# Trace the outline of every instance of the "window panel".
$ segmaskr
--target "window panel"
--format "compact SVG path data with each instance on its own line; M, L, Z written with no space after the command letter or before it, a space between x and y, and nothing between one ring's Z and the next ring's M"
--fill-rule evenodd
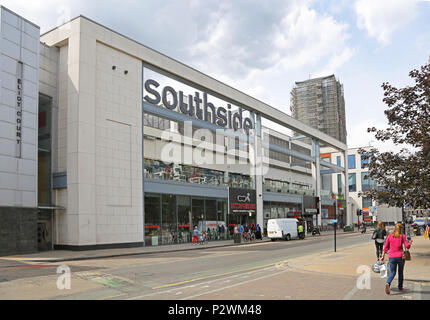
M348 155L348 169L355 169L356 167L356 160L355 155Z
M356 192L356 174L354 173L350 173L349 175L348 173L349 188L349 192Z

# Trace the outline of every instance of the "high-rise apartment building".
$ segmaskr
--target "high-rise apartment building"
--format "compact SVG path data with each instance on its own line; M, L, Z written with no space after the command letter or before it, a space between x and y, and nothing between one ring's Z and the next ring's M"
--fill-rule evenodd
M345 108L343 85L336 79L334 75L330 76L306 80L307 81L296 82L291 94L291 102L293 110L293 117L303 122L308 125L317 129L346 144L346 131Z

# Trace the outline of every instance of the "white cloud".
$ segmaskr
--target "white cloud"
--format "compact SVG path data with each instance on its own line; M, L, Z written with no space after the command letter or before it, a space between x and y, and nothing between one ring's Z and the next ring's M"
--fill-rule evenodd
M229 74L231 78L246 78L253 69L264 70L274 67L281 67L286 71L299 68L305 65L323 63L328 59L331 69L335 69L347 61L353 54L354 50L348 47L347 42L349 36L347 32L348 25L337 22L330 16L320 14L309 8L307 2L291 2L283 7L274 6L262 13L276 19L262 24L257 21L253 27L256 15L244 15L240 8L231 4L218 6L219 11L212 14L206 29L207 36L191 47L191 55L197 59L198 66L205 71L214 71L221 74ZM248 32L248 36L244 36L244 32Z
M282 21L280 27L274 37L275 48L279 48L277 54L281 59L282 64L287 71L293 68L299 68L308 64L315 65L333 57L342 55L345 59L336 66L339 66L345 62L351 57L352 49L348 48L347 43L349 36L347 32L348 25L336 21L330 16L318 14L316 11L302 5L297 7L286 15ZM347 56L344 52L348 52Z
M281 1L276 5L269 6L260 10L245 9L234 2L222 3L209 17L207 27L202 32L200 40L190 48L190 60L198 69L283 111L289 113L290 97L290 91L295 81L305 80L311 72L313 77L320 75L326 75L335 73L354 56L357 50L349 45L349 24L337 21L330 15L320 13L310 7L311 1Z
M74 17L72 14L72 9L82 5L82 0L78 0L74 1L70 0L52 0L34 1L22 0L18 1L14 0L2 0L1 5L15 12L41 27L41 31L42 33L60 25Z
M393 34L412 20L416 14L416 10L417 0L357 0L355 4L355 11L357 15L357 26L361 29L365 29L370 36L376 38L379 43L383 45L387 45L390 44Z
M388 122L377 121L370 119L368 120L354 123L349 125L348 130L348 134L347 138L348 148L355 148L360 147L371 146L377 148L381 152L387 152L391 151L400 153L401 149L405 148L411 151L416 150L410 146L404 145L396 145L390 140L384 141L380 141L376 139L374 133L368 133L367 130L369 128L374 127L379 130L383 130L388 128Z

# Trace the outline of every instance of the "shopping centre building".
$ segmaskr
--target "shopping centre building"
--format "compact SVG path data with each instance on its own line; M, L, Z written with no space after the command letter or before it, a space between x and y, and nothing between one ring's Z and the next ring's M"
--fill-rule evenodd
M264 228L269 218L300 217L311 223L321 225L321 208L334 205L332 198L322 196L322 176L337 172L345 179L348 175L347 168L320 160L320 153L326 147L346 155L347 149L345 144L295 119L275 108L85 17L80 16L40 36L40 27L1 6L0 189L0 255L55 249L84 249L164 245L191 241L191 233L195 226L201 231L208 231L211 240L229 239L236 224L258 224ZM345 223L352 222L352 212L345 212ZM310 138L311 144L303 143L304 138ZM342 191L348 200L348 189Z

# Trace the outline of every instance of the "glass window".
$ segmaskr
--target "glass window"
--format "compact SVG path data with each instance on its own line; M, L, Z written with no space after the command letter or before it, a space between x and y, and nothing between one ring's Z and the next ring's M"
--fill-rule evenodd
M191 197L187 196L177 196L178 214L178 243L184 243L191 242L192 225L191 204Z
M51 200L51 121L52 115L51 111L52 107L52 98L41 94L39 94L39 113L38 120L39 118L38 131L38 203L41 204L50 205L52 201Z
M161 219L160 194L145 194L145 226L145 245L148 246L159 245L160 241L161 231L160 233L161 225Z
M363 169L368 167L370 160L370 158L364 159L363 158L364 156L368 156L371 154L364 154L362 155L361 156L361 168L363 168Z
M341 166L341 157L339 156L336 157L337 165L340 166Z
M342 177L342 174L338 174L337 177L338 195L339 194L343 193Z
M277 216L277 208L275 203L272 203L271 210L271 214L270 218L273 219L279 218Z
M163 194L162 197L162 244L171 244L176 243L177 235L176 207L176 195Z
M362 172L361 175L362 191L366 191L371 189L376 186L376 185L375 181L371 178L370 177L368 172Z
M348 173L349 188L349 192L356 192L356 174L354 173L350 173L349 175Z
M355 169L356 167L356 160L355 155L348 155L348 169Z
M363 197L362 200L362 208L371 208L372 206L372 202L371 198L365 197Z
M217 219L219 238L219 239L223 240L228 238L227 225L227 204L226 200L218 200L217 203Z
M202 231L203 233L203 224L205 219L204 208L204 199L202 198L192 198L192 228L193 230L196 225L201 233Z
M206 216L204 228L208 233L210 240L211 238L212 241L216 234L217 230L217 205L216 200L206 199L205 202L205 212Z

